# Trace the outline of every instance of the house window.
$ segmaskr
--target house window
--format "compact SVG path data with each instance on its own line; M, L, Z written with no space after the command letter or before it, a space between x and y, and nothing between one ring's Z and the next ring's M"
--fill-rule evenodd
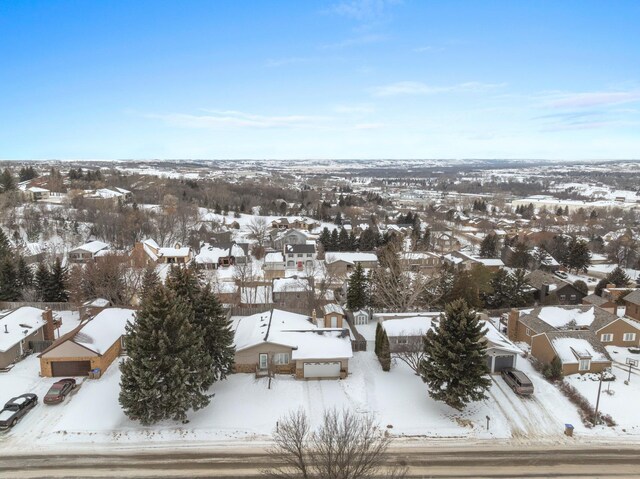
M528 328L527 327L525 333L527 336L531 336L531 330Z
M601 334L601 342L605 343L612 342L613 340L613 334L611 333Z
M289 353L276 353L274 356L274 363L277 365L288 365L290 360L289 357Z
M565 301L566 297L566 295L562 294L561 296L560 294L560 299L561 301Z
M579 362L579 371L588 371L590 368L590 360L588 359L580 359Z
M308 258L312 257L312 253L308 253L306 254Z
M570 296L572 301L575 301L576 300L576 296L577 295L573 294Z
M408 344L408 338L406 336L402 336L397 338L397 344L404 344L402 345Z
M624 333L623 337L623 341L635 341L636 337L636 333Z
M267 369L268 365L268 355L265 353L260 353L259 356L259 368L262 370Z

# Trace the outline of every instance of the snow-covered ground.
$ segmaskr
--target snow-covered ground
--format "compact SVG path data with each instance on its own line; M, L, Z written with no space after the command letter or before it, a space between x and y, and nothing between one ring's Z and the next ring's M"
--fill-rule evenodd
M619 379L610 386L619 393L602 401L602 411L612 414L619 427L584 429L574 406L554 386L543 379L524 358L519 358L518 365L533 381L536 391L532 398L522 398L514 394L499 376L494 376L488 399L471 405L461 413L430 398L425 383L402 362L394 361L390 372L384 373L372 351L356 353L350 363L350 374L346 380L301 381L289 376L277 376L269 390L267 379L256 379L252 374L236 374L213 386L211 393L215 395L207 408L190 414L187 425L168 421L147 428L126 418L118 403L120 371L114 363L99 380L84 380L80 388L62 404L50 407L40 403L11 430L0 435L2 449L26 451L45 448L137 447L155 445L191 444L195 445L260 444L267 441L279 418L298 408L306 411L314 425L318 425L326 408L348 408L362 414L372 414L383 429L402 440L473 440L496 439L527 443L539 441L561 445L572 440L563 435L564 423L574 424L576 437L589 441L599 438L612 439L618 436L640 440L640 413L636 408L624 406L640 395L640 375L634 375L631 386L624 386L621 372L617 371ZM39 377L39 359L33 355L15 366L9 373L0 374L0 402L4 403L12 397L27 392L35 392L41 399L55 379ZM63 321L62 334L78 325L77 313L62 312ZM573 383L589 398L597 382L572 379ZM375 321L357 329L370 341L375 337ZM487 430L487 415L491 421Z

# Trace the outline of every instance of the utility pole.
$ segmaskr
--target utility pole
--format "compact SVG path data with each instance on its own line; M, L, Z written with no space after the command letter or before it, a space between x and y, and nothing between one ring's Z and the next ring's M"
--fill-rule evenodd
M596 405L594 415L594 425L598 425L598 413L600 397L602 384L603 377L603 373L601 371L600 376L600 380L598 389L598 393Z

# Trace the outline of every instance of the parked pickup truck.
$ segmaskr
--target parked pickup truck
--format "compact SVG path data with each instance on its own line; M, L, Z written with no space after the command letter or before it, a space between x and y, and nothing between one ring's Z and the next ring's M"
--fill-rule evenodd
M13 398L5 404L3 409L0 412L0 429L7 429L14 426L18 421L20 419L36 406L38 399L37 395L30 393L29 393Z

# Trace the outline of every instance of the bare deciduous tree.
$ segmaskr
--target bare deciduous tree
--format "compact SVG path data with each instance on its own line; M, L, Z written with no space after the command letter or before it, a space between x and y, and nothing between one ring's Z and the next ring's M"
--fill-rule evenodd
M423 338L419 335L398 337L398 344L394 346L394 350L391 354L392 359L399 359L410 367L416 375L419 375L419 368L424 356Z
M389 446L391 439L381 431L371 416L363 416L348 410L340 412L334 410L325 411L322 423L317 430L312 431L306 414L301 410L292 413L280 421L274 435L275 445L270 452L276 460L284 465L272 470L264 471L265 476L276 479L345 479L384 478L393 479L406 477L407 468L399 465L389 466L385 463L385 453Z
M268 233L270 226L266 218L262 217L254 217L248 225L246 226L249 232L250 233L246 236L250 239L256 241L258 247L262 248L268 236Z

